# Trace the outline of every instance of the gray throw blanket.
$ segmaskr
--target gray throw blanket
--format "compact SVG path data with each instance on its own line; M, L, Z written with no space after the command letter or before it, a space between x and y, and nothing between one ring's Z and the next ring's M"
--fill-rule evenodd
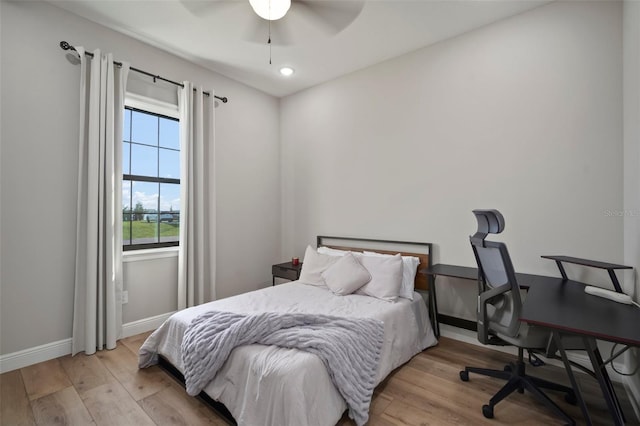
M359 425L366 423L384 336L384 327L382 321L365 318L342 318L323 315L268 313L244 315L227 312L210 311L194 319L186 330L182 344L182 358L187 394L197 395L215 376L235 347L255 343L303 350L317 355L323 362L334 384L347 403L350 417Z

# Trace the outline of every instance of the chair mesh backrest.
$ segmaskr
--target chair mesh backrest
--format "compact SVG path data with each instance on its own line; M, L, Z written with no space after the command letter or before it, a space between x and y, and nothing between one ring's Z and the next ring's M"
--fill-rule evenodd
M488 233L500 233L504 228L504 221L500 213L494 210L475 210L474 213L478 219L478 232L470 238L478 266L487 290L507 285L510 289L494 300L487 309L488 329L514 337L518 335L520 324L519 320L522 304L518 283L515 276L515 272L505 243L484 240Z

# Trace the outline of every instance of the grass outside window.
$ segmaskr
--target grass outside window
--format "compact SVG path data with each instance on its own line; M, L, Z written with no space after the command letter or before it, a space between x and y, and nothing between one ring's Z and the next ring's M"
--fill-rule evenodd
M146 239L154 239L158 237L158 222L148 222L144 220L138 221L123 221L123 240L131 240L134 245L137 240ZM159 228L160 234L159 236L163 239L168 240L170 239L165 237L174 237L177 242L179 235L179 223L175 222L169 223L161 222Z

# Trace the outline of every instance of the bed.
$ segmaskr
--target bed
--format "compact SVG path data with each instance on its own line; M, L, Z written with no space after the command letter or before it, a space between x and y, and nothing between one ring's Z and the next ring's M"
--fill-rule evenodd
M403 262L410 257L419 258L419 268L429 266L430 243L412 243L333 237L318 237L318 249L330 250L332 254L310 254L308 246L303 263L303 272L299 280L219 300L183 310L174 314L145 341L140 350L139 365L145 367L164 361L179 373L184 373L182 346L185 333L193 320L212 311L219 311L247 315L277 312L292 314L328 315L336 317L373 319L382 321L384 333L375 379L376 386L394 369L409 361L414 355L437 343L431 324L426 303L420 294L414 291L410 298L399 297L391 301L364 294L338 295L325 286L310 284L305 269L311 270L311 256L317 256L341 258L346 253L364 252L357 255L361 262L365 255L373 257L377 251L378 256L402 253ZM204 396L223 405L239 425L319 425L334 426L347 408L347 403L336 387L322 360L314 354L297 349L257 344L249 344L234 348L216 375L203 389ZM426 283L422 274L415 274L414 285L426 291Z

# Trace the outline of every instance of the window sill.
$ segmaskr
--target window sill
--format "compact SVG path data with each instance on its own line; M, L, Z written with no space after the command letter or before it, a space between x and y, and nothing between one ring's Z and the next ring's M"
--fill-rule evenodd
M129 251L123 252L122 259L123 263L150 260L154 260L164 258L177 257L178 255L179 247L170 247L149 249L145 249Z

